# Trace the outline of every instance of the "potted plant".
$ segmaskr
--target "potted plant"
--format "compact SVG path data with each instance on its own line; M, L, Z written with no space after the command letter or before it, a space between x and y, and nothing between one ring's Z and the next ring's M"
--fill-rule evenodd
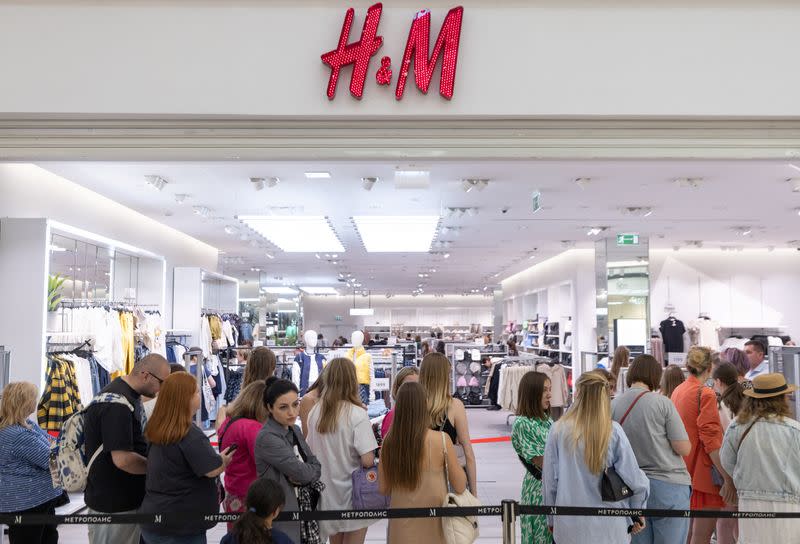
M60 317L58 311L59 305L61 301L61 290L66 279L57 274L55 275L50 275L48 279L48 292L47 307L48 311L47 328L48 331L55 331L61 329Z

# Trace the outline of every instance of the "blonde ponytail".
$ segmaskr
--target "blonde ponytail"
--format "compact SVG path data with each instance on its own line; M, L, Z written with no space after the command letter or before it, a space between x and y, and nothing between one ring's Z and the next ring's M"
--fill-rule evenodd
M604 376L595 372L587 372L582 374L577 383L575 402L558 424L563 425L571 425L571 445L577 451L579 442L583 444L584 452L584 461L592 474L600 474L605 468L607 453L612 431L610 400L608 389L608 383Z

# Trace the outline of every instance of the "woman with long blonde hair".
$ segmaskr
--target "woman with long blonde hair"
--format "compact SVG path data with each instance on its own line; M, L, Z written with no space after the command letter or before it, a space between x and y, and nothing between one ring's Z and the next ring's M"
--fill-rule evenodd
M36 386L28 382L11 382L4 388L0 405L0 489L5 490L0 496L0 512L7 514L38 514L53 515L55 511L55 501L62 495L62 489L53 487L49 469L49 458L50 450L48 434L28 417L36 411L38 394ZM10 544L48 544L58 541L57 525L9 525L8 530Z
M163 512L215 514L219 512L218 496L214 479L226 469L234 453L229 448L220 455L215 452L206 436L192 421L192 417L200 407L201 397L196 378L189 373L179 372L167 377L161 387L158 401L146 428L145 435L150 444L147 462L146 493L140 509L142 513L159 513ZM146 525L142 527L143 540L147 544L168 540L175 543L187 542L193 544L206 541L206 531L217 523L197 524L167 523L160 525Z
M361 402L355 364L348 358L336 358L329 362L325 370L324 390L319 401L308 416L308 443L311 450L317 457L322 465L321 480L326 486L320 497L319 510L352 510L352 473L361 467L373 467L375 460L374 452L378 447L368 415ZM368 527L375 520L338 520L318 522L323 542L329 537L332 544L363 544Z
M460 464L465 467L471 493L477 497L477 467L474 453L471 442L466 412L463 402L452 397L451 370L450 362L445 355L438 353L430 353L424 357L420 366L419 383L425 388L427 395L427 405L432 429L445 432L456 446Z
M426 392L419 383L407 382L402 385L394 396L396 401L396 413L392 427L382 446L378 480L380 492L391 498L390 508L438 508L443 504L447 493L445 466L448 470L447 476L455 493L462 493L466 488L467 481L463 470L458 466L456 453L451 441L446 433L430 430ZM437 518L420 519L390 519L389 524L388 544L423 542L429 544L445 544L441 520Z
M645 507L649 493L649 482L644 472L639 468L636 457L624 432L619 424L611 420L610 397L605 377L595 372L586 372L578 378L574 405L552 428L545 447L543 476L544 504L560 506L578 506L641 509ZM581 542L590 541L594 544L614 544L627 541L629 526L635 534L644 529L644 518L634 524L630 518L612 517L577 518L565 516L547 517L556 542ZM601 493L601 480L606 468L613 468L631 491L629 498L615 502L604 502Z

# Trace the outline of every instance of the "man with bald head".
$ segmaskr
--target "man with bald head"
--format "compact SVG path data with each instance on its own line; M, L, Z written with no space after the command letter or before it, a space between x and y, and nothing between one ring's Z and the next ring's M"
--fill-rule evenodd
M90 467L84 499L91 513L136 513L145 495L145 477L147 465L147 445L143 435L145 421L141 397L156 397L162 383L170 375L170 366L165 358L157 354L150 354L137 362L129 375L116 379L100 392L96 400L85 410L85 443L87 459L97 455ZM140 537L139 527L135 525L89 525L89 543L94 544L138 544Z

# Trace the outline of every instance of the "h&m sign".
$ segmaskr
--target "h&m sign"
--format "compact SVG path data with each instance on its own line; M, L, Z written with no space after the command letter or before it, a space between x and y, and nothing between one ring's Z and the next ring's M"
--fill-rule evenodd
M445 18L432 51L429 56L431 14L429 10L419 11L412 21L397 80L395 94L397 101L403 98L413 59L414 79L419 90L427 94L434 71L441 56L442 62L440 88L440 95L449 100L453 97L464 7L459 6L450 10ZM380 2L368 8L360 39L355 42L349 43L355 11L352 7L346 13L337 48L322 55L321 59L331 70L327 91L327 97L333 101L342 67L353 65L350 87L350 94L357 99L362 98L372 56L376 54L383 44L383 37L377 34L383 7ZM381 64L375 75L377 85L391 85L393 76L390 56L383 56Z

